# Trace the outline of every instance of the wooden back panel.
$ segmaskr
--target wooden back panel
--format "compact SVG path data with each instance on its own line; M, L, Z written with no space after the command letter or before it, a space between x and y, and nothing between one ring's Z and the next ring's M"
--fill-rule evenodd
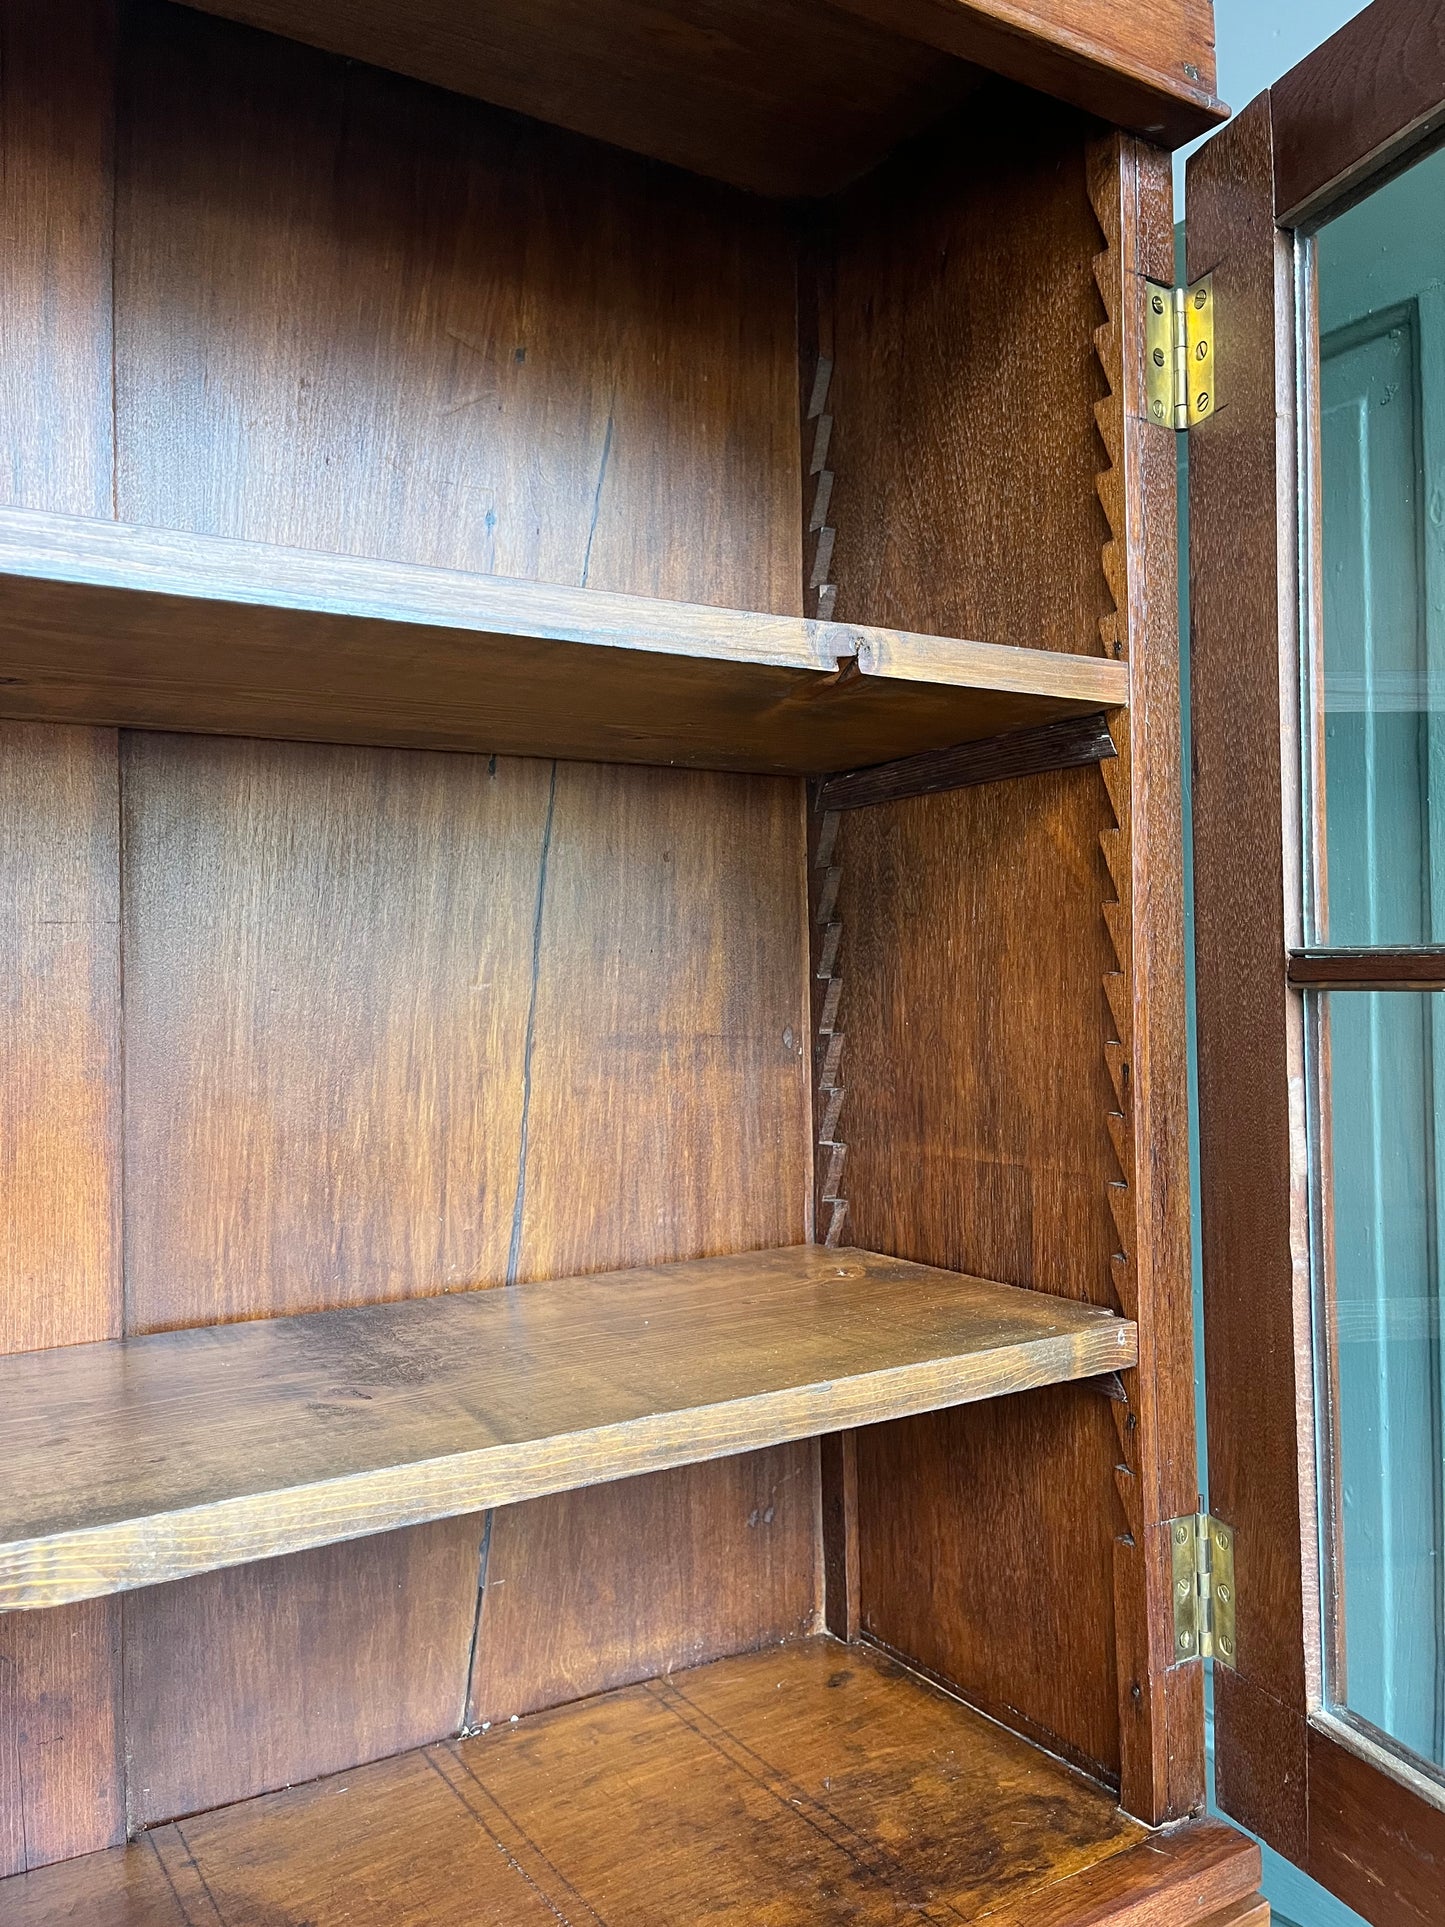
M797 1241L808 1234L802 793L791 781L9 726L4 739L7 1006L7 1153L23 1207L11 1220L0 1329L14 1348ZM5 18L7 171L7 312L18 316L0 406L13 500L205 531L793 613L800 607L794 252L777 210L490 110L149 0L127 9L116 76L104 73L116 26L107 0L90 0L84 28L26 1ZM2 1627L8 1718L0 1751L0 1869L103 1846L124 1823L122 1744L132 1823L197 1809L457 1730L469 1708L503 1714L810 1628L815 1614L815 1454L804 1446L215 1575Z

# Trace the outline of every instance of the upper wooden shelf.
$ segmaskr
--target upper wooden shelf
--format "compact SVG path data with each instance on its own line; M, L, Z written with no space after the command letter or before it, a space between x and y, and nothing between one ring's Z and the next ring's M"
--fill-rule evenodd
M803 774L854 769L1125 704L1128 666L1104 659L673 602L15 510L0 510L0 717L196 732Z
M505 1288L31 1353L0 1360L0 1609L46 1607L572 1488L1127 1367L1137 1361L1136 1327L1094 1307L854 1250L808 1246L523 1287Z
M711 0L705 9L677 0L407 0L193 0L201 9L409 75L764 194L794 197L826 196L873 168L891 148L968 96L990 73L1004 76L1173 146L1202 133L1225 116L1214 95L1215 67L1211 0Z

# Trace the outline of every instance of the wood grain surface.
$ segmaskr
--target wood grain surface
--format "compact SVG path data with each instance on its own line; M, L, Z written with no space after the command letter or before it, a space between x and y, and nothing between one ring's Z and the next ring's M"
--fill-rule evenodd
M0 1146L0 1354L105 1339L122 1330L119 1153L120 974L116 742L112 732L11 725L0 726L0 1081L4 1110ZM118 1688L119 1612L115 1601L96 1601L47 1615L0 1617L0 1873L112 1845L125 1831Z
M1445 989L1445 946L1423 946L1400 948L1330 948L1304 947L1290 950L1287 961L1287 980L1294 989L1341 990L1393 990L1437 991Z
M401 16L381 0L204 0L208 10L402 72L761 193L786 196L826 194L868 170L895 141L932 119L976 85L974 70L945 53L811 0L714 0L708 5L612 0L600 8L571 0L423 1Z
M1118 722L1119 755L1098 765L1114 821L1100 839L1108 880L1101 908L1113 954L1104 982L1102 1045L1111 1093L1106 1121L1115 1153L1107 1196L1118 1240L1111 1265L1118 1305L1140 1328L1140 1363L1113 1407L1125 1525L1113 1544L1122 1797L1129 1810L1155 1823L1200 1810L1205 1710L1198 1671L1172 1667L1173 1613L1169 1521L1196 1504L1198 1485L1192 1356L1194 1315L1189 1211L1185 1178L1189 1153L1178 622L1177 463L1171 440L1147 418L1145 280L1169 280L1174 270L1172 171L1158 148L1114 134L1088 147L1090 198L1104 240L1093 270L1106 316L1093 338L1107 393L1094 407L1105 458L1095 482L1109 532L1100 557L1114 607L1100 624L1105 654L1128 656L1137 701Z
M1275 148L1274 205L1277 220L1286 225L1312 222L1341 200L1363 190L1370 175L1393 164L1445 122L1445 7L1437 0L1375 0L1272 86L1269 102Z
M401 1751L457 1730L464 1720L465 1660L473 1633L482 1523L473 1515L307 1552L292 1558L259 1561L129 1593L121 1600L124 1622L124 1730L129 1759L127 1818L132 1829ZM49 1613L9 1615L26 1623L46 1621Z
M1085 147L1089 126L1070 113L1000 84L842 199L838 210L836 360L831 390L837 617L1051 651L1103 653L1098 624L1113 606L1099 560L1104 530L1094 482L1102 458L1094 415L1102 380L1087 343L1102 315L1092 269L1101 234L1090 202ZM1055 367L1049 409L1037 408L1032 365L1014 347L1031 328L1080 345ZM1028 474L1028 489L998 486L1009 474Z
M186 1331L0 1361L6 1470L0 1606L52 1605L627 1475L720 1456L841 1427L1107 1371L1135 1362L1134 1328L1099 1310L859 1252L803 1247L507 1291L458 1293L425 1301Z
M1241 1695L1225 1688L1218 1707L1220 1800L1247 1825L1255 1811L1266 1836L1288 1854L1306 1836L1302 1719L1309 1701L1307 1631L1318 1586L1306 1563L1314 1551L1313 1444L1310 1401L1308 1230L1296 1142L1304 1051L1302 1007L1285 985L1285 950L1300 939L1298 893L1288 882L1299 840L1298 681L1292 251L1274 224L1268 102L1257 102L1191 164L1190 273L1213 269L1217 298L1232 305L1228 403L1192 437L1190 458L1193 760L1202 1235L1211 1507L1236 1529L1237 1578L1243 1610L1238 1629ZM1283 1755L1273 1739L1295 1729Z
M1098 841L1113 815L1096 770L1084 768L839 813L837 915L847 935L845 990L849 1240L1073 1298L1114 1304L1111 1089L1102 1043L1103 981L1113 958L1100 907L1108 885ZM1049 332L1089 341L1102 313L1092 265L1102 237L1090 197L1083 129L1070 118L1001 88L970 117L851 194L839 214L832 502L839 617L869 612L925 629L979 622L1009 642L1105 652L1100 625L1116 608L1101 563L1102 514L1094 488L1103 453L1093 414L1104 380L1087 355L1060 363L1050 412L1032 408L1024 366L1011 351L1042 258ZM1119 1442L1108 1402L1092 1389L1064 1388L862 1432L857 1440L862 1629L955 1685L991 1712L1108 1777L1120 1772L1113 1587ZM1068 1592L1078 1613L1067 1637L1050 1603ZM999 490L992 477L1027 471L1029 491ZM1035 1605L1026 1615L1012 1609L1021 1583Z
M922 754L893 763L832 775L819 786L816 805L823 811L863 807L877 803L1100 762L1116 754L1106 718L1102 715L1076 718Z
M7 0L0 22L0 298L5 317L5 353L0 358L0 502L75 515L108 516L113 512L112 266L115 0L77 0L62 13L42 0Z
M1128 701L1124 667L1077 656L606 593L14 512L0 515L0 579L7 589L0 638L0 710L18 716L240 734L805 773L934 749Z
M994 1918L1011 1927L1172 1927L1186 1918L1214 1927L1256 1918L1238 1911L1258 1880L1257 1848L1212 1822L1151 1836L1118 1813L1104 1792L868 1650L816 1639L788 1650L729 1660L157 1830L131 1847L0 1887L8 1927L50 1927L83 1917L90 1927L258 1927L281 1919L396 1927L399 1906L430 1927L565 1921L657 1927L706 1917L729 1927L790 1927L848 1921L881 1927L906 1915L945 1923Z
M833 0L852 13L956 55L1170 146L1207 131L1228 112L1215 96L1214 20L1211 0Z
M793 245L785 215L765 204L448 94L152 0L129 8L120 86L116 235L117 515L122 521L257 542L785 614L799 613Z

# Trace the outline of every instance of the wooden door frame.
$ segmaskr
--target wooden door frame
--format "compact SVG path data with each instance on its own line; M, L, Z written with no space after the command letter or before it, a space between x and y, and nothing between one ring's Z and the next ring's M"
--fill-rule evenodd
M1305 1078L1307 1047L1303 995L1288 982L1288 952L1302 944L1303 865L1300 697L1302 615L1318 586L1318 326L1299 236L1423 150L1445 125L1445 0L1377 0L1197 153L1189 168L1188 277L1215 274L1217 412L1190 434L1192 683L1202 1210L1211 1509L1236 1528L1238 1671L1215 1668L1218 1793L1220 1806L1379 1927L1428 1927L1445 1913L1445 1788L1324 1705L1326 1625L1321 1609Z

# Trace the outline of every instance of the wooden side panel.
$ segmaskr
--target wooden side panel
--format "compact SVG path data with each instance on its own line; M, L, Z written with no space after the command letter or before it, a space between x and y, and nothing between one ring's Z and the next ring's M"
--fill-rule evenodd
M1109 1087L1100 1042L1100 983L1109 963L1098 840L1108 809L1096 772L1088 769L846 814L839 833L850 947L846 1052L850 1092L849 1235L930 1263L950 1262L1011 1283L1111 1303ZM1119 1453L1109 1400L1094 1387L1052 1390L864 1432L858 1440L863 1629L956 1683L982 1706L1106 1774L1120 1770L1113 1645L1114 1467Z
M947 127L858 191L839 220L836 286L832 515L839 618L906 610L922 629L1096 653L1114 602L1099 559L1108 528L1094 488L1103 455L1092 412L1105 384L1086 347L1102 314L1092 266L1099 244L1081 128L1068 117L999 86L966 124ZM1103 980L1113 961L1100 907L1108 886L1098 838L1113 820L1097 771L1082 769L843 814L837 831L838 913L849 940L840 1025L848 1103L848 1237L913 1257L956 1261L1011 1282L1114 1304L1110 1087L1102 1046ZM1121 1768L1114 1674L1115 1423L1100 1392L1070 1388L861 1434L857 1448L862 1630L945 1676L992 1712L1108 1776ZM1048 409L1040 407L1033 361L1020 345L1037 334L1081 344L1077 360L1056 363ZM1084 1642L1063 1637L1061 1592L1072 1592Z
M848 934L841 1081L849 1091L848 1237L1123 1308L1141 1323L1141 1365L1110 1398L1068 1389L874 1432L858 1443L864 1630L934 1669L1008 1721L1121 1783L1132 1810L1158 1821L1196 1804L1203 1721L1197 1683L1169 1681L1168 1568L1161 1521L1193 1503L1192 1405L1161 1364L1188 1356L1188 1312L1172 447L1144 424L1138 278L1167 274L1171 232L1163 156L999 92L992 112L923 145L855 196L839 229L832 513L840 617L906 612L921 627L1133 659L1134 711L1114 730L1121 754L1107 765L849 813L838 827L839 917ZM1095 358L1055 359L1045 407L1028 342L1094 341ZM1013 1609L1022 1572L1030 1610Z
M42 0L8 0L0 17L0 306L5 318L5 352L0 358L0 497L9 505L104 517L112 513L111 238L115 0L80 0L61 9Z
M121 519L262 541L786 613L799 613L793 265L786 225L762 204L417 84L151 0L139 0L124 59L116 242L118 501Z
M114 733L11 724L0 728L0 1095L0 1351L13 1352L117 1336L122 1321L118 1229L119 966L116 750ZM113 1844L123 1832L124 1799L117 1711L119 1612L115 1601L97 1601L42 1614L0 1616L0 1874Z
M557 765L547 860L539 887L527 1111L507 1277L523 1280L793 1243L805 1237L808 1186L803 841L798 785L774 780ZM490 1719L644 1676L685 1655L700 1657L805 1631L815 1613L813 1452L803 1443L761 1455L502 1510L494 1517L473 1687L475 1716Z
M1100 653L1099 621L1114 607L1099 559L1108 531L1094 488L1102 456L1092 412L1104 384L1092 353L1093 331L1103 317L1091 267L1101 236L1089 198L1083 120L1000 84L857 190L840 212L830 458L837 475L831 502L838 618L891 624L1021 646ZM1030 343L1073 344L1052 359L1046 383Z

